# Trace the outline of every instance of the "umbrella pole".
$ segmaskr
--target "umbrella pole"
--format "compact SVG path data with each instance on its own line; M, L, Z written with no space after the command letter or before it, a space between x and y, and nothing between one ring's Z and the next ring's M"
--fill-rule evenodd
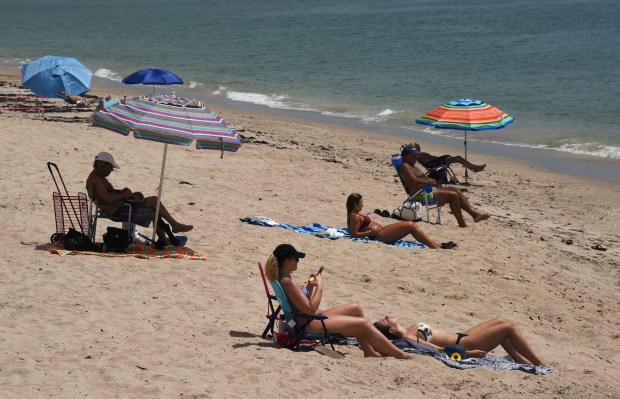
M465 159L467 162L467 130L465 130L464 150L465 152ZM465 183L468 184L468 169L465 165Z
M159 211L160 210L161 196L163 184L164 173L166 161L167 151L168 144L166 143L164 147L164 150L161 170L159 186L158 187L157 200L155 216L153 223L154 224L152 236L152 240L155 241L156 233L158 225Z

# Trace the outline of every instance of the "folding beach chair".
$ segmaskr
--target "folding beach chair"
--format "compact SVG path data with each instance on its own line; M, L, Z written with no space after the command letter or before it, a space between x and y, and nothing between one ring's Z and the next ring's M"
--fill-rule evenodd
M135 232L136 226L132 219L132 208L131 204L127 203L124 206L128 207L128 217L120 219L111 217L107 214L102 211L97 207L95 201L91 198L89 192L90 202L88 213L89 229L89 237L93 242L95 241L97 224L99 218L109 219L115 222L121 222L123 230L128 230L130 238L132 242L135 236Z
M403 203L406 203L414 201L419 202L426 207L427 222L430 223L430 209L437 209L437 216L436 223L441 224L441 204L436 200L428 198L432 192L432 186L428 184L413 194L409 193L403 182L400 172L399 167L402 163L402 159L399 153L395 154L392 154L391 159L393 165L408 197ZM422 192L424 198L418 199L413 198L419 197Z
M294 313L292 308L279 281L270 281L271 285L284 314L285 326L289 335L294 337L290 348L294 350L298 348L302 340L316 340L324 346L326 341L330 344L331 348L335 351L333 344L333 338L334 334L329 333L324 322L328 317L323 315L312 315L301 313ZM306 330L310 322L317 320L321 322L324 332L317 334L307 334ZM295 317L307 320L301 325L295 322Z
M275 322L281 318L280 312L281 308L278 301L277 297L270 293L262 264L258 261L258 266L267 298L267 311L266 318L268 319L268 323L262 334L262 338L267 338L267 334L270 332L273 337L274 333L274 328ZM275 308L273 303L274 301L278 302L277 308Z

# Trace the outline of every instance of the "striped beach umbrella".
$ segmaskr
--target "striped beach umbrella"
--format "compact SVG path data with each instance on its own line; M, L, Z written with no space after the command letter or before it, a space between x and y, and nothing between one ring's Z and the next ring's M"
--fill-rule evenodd
M432 126L439 129L444 129L463 130L465 133L464 141L465 153L465 159L467 159L467 131L472 131L493 130L502 128L513 122L513 118L503 111L493 106L482 101L470 99L460 99L451 101L427 113L416 120L417 123ZM464 172L467 183L467 167Z
M100 126L127 136L132 132L135 138L161 142L165 144L158 193L158 199L161 196L168 144L188 146L195 142L198 149L207 149L220 150L222 158L224 151L237 151L241 145L243 139L227 122L214 112L208 109L201 101L168 95L157 94L152 96L143 96L125 100L119 102L97 110L93 113L91 121L94 126ZM156 210L156 219L159 214L159 201ZM156 223L154 223L153 240L155 237Z

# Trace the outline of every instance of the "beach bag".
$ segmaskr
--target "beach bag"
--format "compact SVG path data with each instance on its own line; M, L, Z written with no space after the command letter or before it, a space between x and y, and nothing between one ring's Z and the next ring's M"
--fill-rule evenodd
M422 220L422 206L420 202L407 202L400 205L393 211L392 216L399 219L410 221L418 221Z
M95 244L83 233L78 231L73 228L69 228L68 232L65 235L62 242L65 249L69 250L82 251L89 251L100 252L101 250L101 246Z
M111 227L107 227L106 233L104 233L103 238L106 249L110 252L125 252L129 246L130 240L130 235L128 231L119 228Z

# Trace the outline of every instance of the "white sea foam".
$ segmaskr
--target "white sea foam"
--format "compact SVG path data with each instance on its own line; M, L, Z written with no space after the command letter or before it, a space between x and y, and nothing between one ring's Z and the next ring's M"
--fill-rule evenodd
M580 144L565 144L557 148L552 148L559 151L568 152L578 154L596 156L611 159L620 159L620 147L608 146L602 145L595 143L584 143Z
M396 112L388 108L382 111L377 115L382 116L387 116L391 115L395 113Z
M106 79L114 81L120 82L123 80L122 79L117 73L105 68L99 68L101 69L97 69L94 73L95 76Z
M189 89L193 89L197 87L203 87L204 85L203 83L192 81L190 79L188 86Z
M582 155L586 155L610 159L620 159L620 147L602 145L594 142L584 143L571 143L563 144L558 147L542 144L532 144L513 142L481 139L481 136L476 136L476 138L472 138L468 134L468 141L480 141L516 147L543 149L552 150ZM422 130L425 133L456 138L464 138L463 131L446 129L435 129L429 126L425 126Z
M264 95L266 94L243 92L229 91L226 93L226 97L234 101L244 102L267 106L272 108L287 109L294 109L286 104L284 101L288 98L288 96L280 94Z
M212 92L213 95L221 95L226 89L226 87L224 86L220 86L218 89L218 90Z

